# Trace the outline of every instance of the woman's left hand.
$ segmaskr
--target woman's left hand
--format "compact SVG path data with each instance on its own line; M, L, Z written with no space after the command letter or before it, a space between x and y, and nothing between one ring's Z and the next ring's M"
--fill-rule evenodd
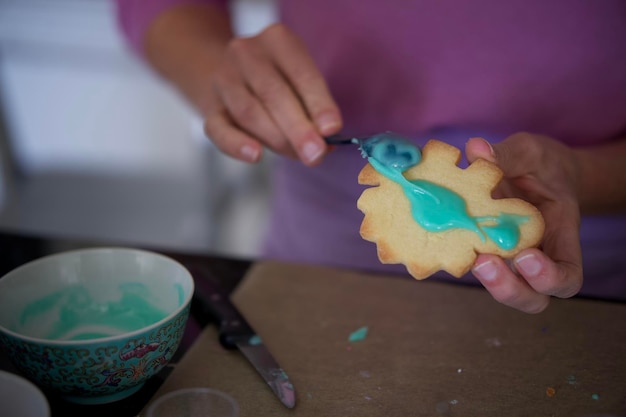
M545 222L545 232L540 248L532 248L521 251L510 263L495 255L479 254L471 271L497 301L528 313L539 313L548 306L551 296L566 298L576 295L582 286L582 256L579 238L580 212L576 191L578 186L579 168L576 155L571 148L549 137L525 133L517 133L492 146L481 138L470 139L466 145L466 154L470 163L480 157L497 164L505 176L495 191L494 198L515 197L523 199L535 205L543 215Z

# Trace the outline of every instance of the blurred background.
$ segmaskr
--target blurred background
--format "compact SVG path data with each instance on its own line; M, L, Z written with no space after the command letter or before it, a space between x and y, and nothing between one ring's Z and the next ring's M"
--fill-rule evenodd
M3 230L60 235L84 241L125 243L197 253L210 252L241 257L256 256L266 221L270 185L268 179L269 154L259 165L247 165L221 155L203 133L201 121L182 98L130 51L117 28L114 4L109 0L0 0L0 226ZM242 35L253 35L277 19L273 0L236 0L232 6L235 30Z

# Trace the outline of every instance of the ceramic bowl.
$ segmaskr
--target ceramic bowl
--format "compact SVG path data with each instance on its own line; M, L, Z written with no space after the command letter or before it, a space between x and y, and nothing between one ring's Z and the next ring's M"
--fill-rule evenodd
M26 264L10 272L0 279L0 344L21 373L44 390L49 390L73 402L88 404L106 403L124 398L139 390L146 381L161 370L170 360L179 346L187 321L194 285L192 277L184 266L170 258L153 252L126 248L93 248L66 252L45 257Z

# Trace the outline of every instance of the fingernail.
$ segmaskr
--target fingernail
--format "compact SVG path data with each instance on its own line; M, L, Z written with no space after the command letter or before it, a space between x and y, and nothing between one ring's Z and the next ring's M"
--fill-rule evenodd
M539 275L542 265L538 258L533 254L527 254L515 260L516 268L521 271L523 275L533 277Z
M255 162L259 157L259 149L255 147L248 145L244 145L240 150L240 152L244 159L251 162Z
M316 124L321 134L324 135L335 133L336 128L338 128L340 124L336 116L332 113L324 113L316 118Z
M306 142L302 149L302 154L304 158L305 162L311 163L316 161L320 157L324 151L324 147L320 144L316 142L308 141L310 142Z
M491 156L495 158L496 156L495 151L493 147L487 140L483 139L486 144L488 145L490 152Z
M470 138L472 139L478 139L485 143L488 146L489 150L491 156L495 158L496 156L495 151L492 145L485 139L481 137Z
M489 281L493 281L497 275L498 269L494 262L488 261L474 267L473 272L482 280Z

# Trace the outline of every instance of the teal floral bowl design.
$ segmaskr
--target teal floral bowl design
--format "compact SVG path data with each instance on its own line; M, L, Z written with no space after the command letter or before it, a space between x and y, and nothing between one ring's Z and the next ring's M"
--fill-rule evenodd
M126 398L139 390L148 379L157 373L169 362L179 346L185 329L194 288L193 279L185 267L168 257L148 251L124 248L94 248L67 252L38 259L14 270L0 279L0 344L21 373L45 391L52 391L73 402L85 404L101 404Z

